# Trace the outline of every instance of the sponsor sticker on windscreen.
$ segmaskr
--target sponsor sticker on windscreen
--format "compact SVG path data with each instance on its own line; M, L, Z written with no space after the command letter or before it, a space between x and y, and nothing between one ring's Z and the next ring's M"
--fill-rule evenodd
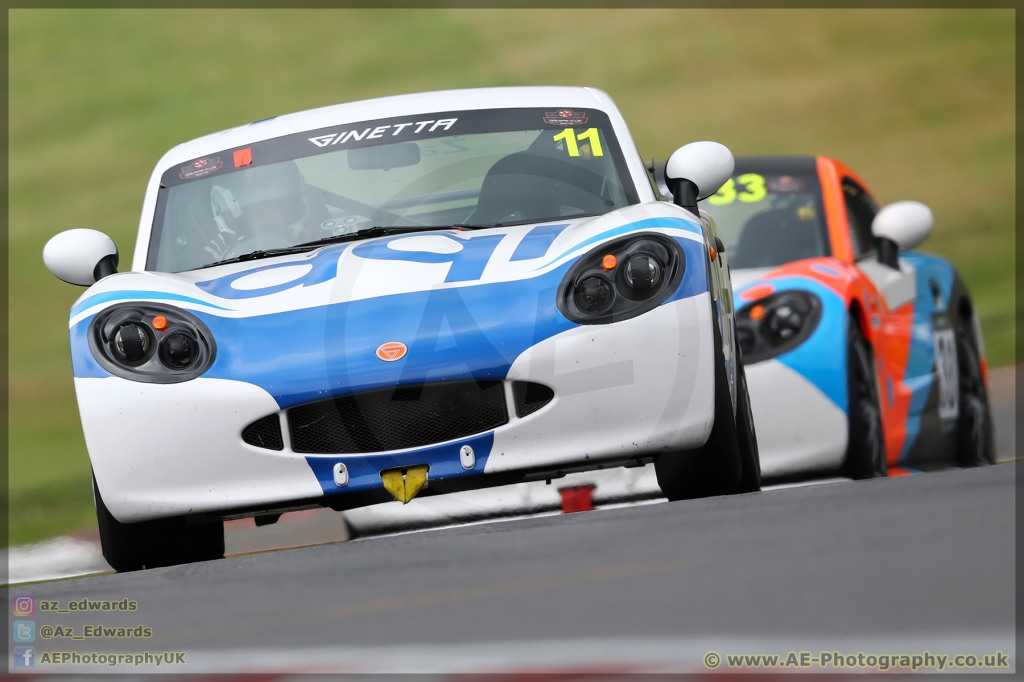
M588 123L588 117L586 112L577 112L571 109L563 109L553 112L545 112L543 119L544 123L551 125L570 126L582 125Z
M186 166L182 167L179 175L182 180L187 180L199 178L214 172L222 168L223 164L220 157L202 158L197 160Z

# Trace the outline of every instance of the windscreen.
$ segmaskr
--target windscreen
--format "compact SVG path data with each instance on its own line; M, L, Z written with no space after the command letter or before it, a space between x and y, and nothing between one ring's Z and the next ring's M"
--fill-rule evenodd
M282 248L377 227L418 226L503 226L603 214L639 201L607 116L598 111L503 109L443 113L363 122L287 136L213 154L165 172L159 194L147 269L169 272L188 270L258 250Z
M717 193L700 202L698 206L713 216L724 239L732 269L774 267L798 260L829 255L830 251L819 182L814 175L778 175L754 173L741 173L729 179Z

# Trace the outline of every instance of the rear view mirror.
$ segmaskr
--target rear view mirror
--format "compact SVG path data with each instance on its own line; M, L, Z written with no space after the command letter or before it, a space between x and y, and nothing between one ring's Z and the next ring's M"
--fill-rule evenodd
M734 157L728 148L718 143L709 141L702 141L688 144L678 149L669 159L665 167L666 182L676 204L687 209L695 215L699 215L697 202L717 192L733 173L735 166Z
M898 252L914 248L923 242L930 234L934 221L932 212L925 204L914 201L900 201L886 206L878 212L872 223L872 232L874 237L879 240L879 261L894 268L899 269L897 256Z
M349 168L356 171L367 170L385 170L418 164L421 158L419 146L412 142L406 142L387 145L357 148L349 150L347 156Z
M51 273L63 281L80 286L90 286L106 276L117 273L118 253L115 243L104 233L92 229L78 228L59 233L49 240L43 250L44 263Z

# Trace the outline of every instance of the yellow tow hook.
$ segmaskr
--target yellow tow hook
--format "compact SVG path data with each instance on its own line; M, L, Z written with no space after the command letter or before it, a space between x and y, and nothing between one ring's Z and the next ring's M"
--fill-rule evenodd
M399 468L381 471L380 474L385 488L396 500L406 504L414 498L426 484L429 465L418 465L413 467Z

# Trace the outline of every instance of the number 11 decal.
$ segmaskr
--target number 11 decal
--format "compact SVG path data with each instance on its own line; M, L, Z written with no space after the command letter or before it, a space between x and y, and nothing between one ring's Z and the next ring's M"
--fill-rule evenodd
M597 157L603 156L603 151L599 137L599 132L597 128L590 128L582 132L577 135L573 128L567 128L553 137L554 142L564 140L566 144L566 148L570 157L580 157L580 151L578 141L585 140L590 143L590 156Z

